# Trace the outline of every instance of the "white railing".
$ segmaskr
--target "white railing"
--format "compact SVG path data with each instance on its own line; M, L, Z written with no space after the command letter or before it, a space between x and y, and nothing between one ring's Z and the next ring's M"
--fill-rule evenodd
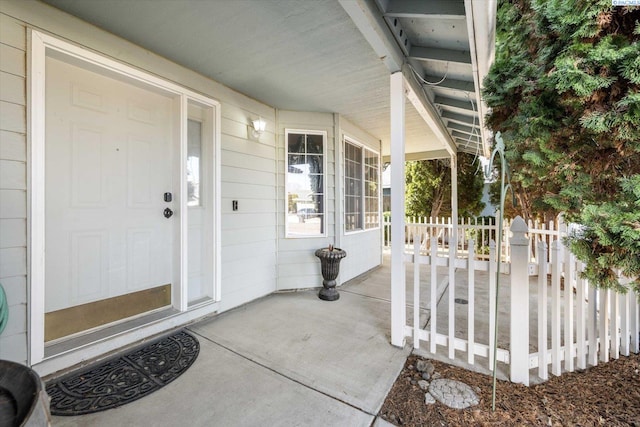
M448 301L444 302L448 315L444 325L438 324L438 303L443 292L438 285L438 266L449 266L450 260L441 243L451 228L450 223L407 223L407 240L411 246L405 255L405 261L413 264L413 326L405 326L406 335L413 337L414 347L419 348L424 341L429 352L436 353L439 347L446 347L450 359L455 359L457 350L467 353L465 363L476 364L476 355L485 359L486 367L492 369L494 356L501 362L509 365L511 381L529 384L529 369L537 368L537 376L543 380L548 379L549 368L553 375L569 372L625 355L640 352L640 309L636 295L631 292L624 295L608 290L599 290L591 287L579 274L585 268L562 243L566 228L562 223L556 229L551 222L548 228L530 222L529 226L520 218L509 222L509 257L503 260L511 268L500 270L510 272L509 283L501 284L501 290L505 287L508 301L500 300L500 307L511 306L508 312L503 310L501 318L495 319L496 270L497 266L495 246L491 243L487 260L477 255L475 239L465 239L464 243L458 242L459 256L454 259L456 270L448 283L455 283L456 277L466 277L466 306L456 304L455 286L448 286ZM420 282L427 282L430 317L428 327L421 328L419 320L421 295ZM493 354L494 328L496 320L502 325L509 323L509 337ZM456 314L466 314L466 327L455 328ZM483 286L489 298L475 298L479 286ZM432 266L426 278L421 278L420 265ZM478 230L477 224L461 224L460 230ZM488 272L488 279L476 281L476 271ZM486 330L476 330L477 318L483 316L486 321L478 323ZM537 327L530 327L530 322L537 317ZM529 313L529 306L534 307L537 313Z
M437 253L447 257L449 253L449 238L452 233L452 222L450 217L446 218L409 217L405 218L405 252L413 252L413 243L417 235L421 241L421 252L430 255L429 244L431 237L436 237L437 246ZM497 240L498 227L494 218L482 217L480 218L458 218L458 232L457 253L459 257L466 257L469 250L469 241L472 240L476 243L475 252L476 259L489 260L489 242ZM560 239L566 236L566 227L560 218L556 227L556 221L542 222L538 220L528 222L529 229L531 262L536 262L538 256L536 242L545 241L550 248L551 241ZM504 219L503 225L502 248L502 263L508 263L510 258L510 229L513 219ZM383 222L384 248L390 248L391 242L391 221L386 217Z

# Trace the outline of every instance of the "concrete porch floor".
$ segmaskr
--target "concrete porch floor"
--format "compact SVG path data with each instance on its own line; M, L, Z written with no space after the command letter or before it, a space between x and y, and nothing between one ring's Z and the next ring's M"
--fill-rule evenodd
M135 402L103 412L76 417L53 417L53 426L178 426L384 426L389 424L376 417L386 396L412 349L411 339L402 349L390 345L390 260L386 257L382 267L344 284L340 289L341 298L333 303L317 299L317 290L274 294L214 317L191 325L187 329L197 337L201 346L199 357L188 371L164 388ZM439 323L443 328L447 313L447 282L444 268L439 274ZM407 264L407 320L412 323L412 264ZM429 320L427 285L422 284L421 321L423 328ZM467 277L461 274L456 277L456 294L463 298ZM456 310L457 329L465 333L466 310ZM428 266L422 266L427 269L422 276L423 282L429 279ZM452 362L436 354L436 358Z

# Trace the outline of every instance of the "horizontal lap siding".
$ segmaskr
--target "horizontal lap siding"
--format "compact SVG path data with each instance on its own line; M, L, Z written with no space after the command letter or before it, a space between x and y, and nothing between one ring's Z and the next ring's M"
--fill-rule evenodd
M334 114L283 111L278 112L279 121L277 150L278 194L278 290L318 287L322 285L322 280L319 261L314 255L315 250L335 243L335 211L336 207L335 174L335 159ZM285 162L286 151L285 146L285 129L290 129L310 131L325 131L327 134L325 179L324 183L325 199L326 237L298 238L287 238L285 226L286 213Z
M342 261L340 277L343 282L351 279L367 271L380 265L382 261L382 256L381 229L374 229L365 231L347 234L342 229L341 245L343 249L347 251L347 257ZM341 119L340 124L341 141L346 136L371 149L379 153L381 148L380 141L376 139L361 129L353 125L345 119ZM380 203L382 199L381 188L382 184L380 175L379 179L380 193ZM340 206L344 206L341 199ZM341 163L340 167L344 167Z
M0 13L0 281L6 292L10 315L7 326L0 338L0 359L12 360L21 363L27 363L27 230L26 131L26 89L25 85L26 67L26 28L17 21Z
M0 280L7 290L11 307L10 326L0 338L0 358L16 360L25 364L27 357L26 316L27 309L26 228L27 209L26 156L26 29L27 25L35 27L171 81L212 97L221 102L221 153L222 291L221 312L273 292L276 288L277 222L276 218L277 200L275 109L259 102L115 36L41 3L3 2L0 6L0 112ZM259 116L267 121L267 131L257 139L251 135L249 124ZM232 200L238 200L238 211L232 211Z

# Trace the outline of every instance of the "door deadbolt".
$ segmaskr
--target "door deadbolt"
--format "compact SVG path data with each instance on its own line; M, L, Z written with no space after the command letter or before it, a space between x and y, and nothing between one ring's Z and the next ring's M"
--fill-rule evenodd
M173 211L169 208L165 208L164 212L163 213L165 218L169 218L173 215Z

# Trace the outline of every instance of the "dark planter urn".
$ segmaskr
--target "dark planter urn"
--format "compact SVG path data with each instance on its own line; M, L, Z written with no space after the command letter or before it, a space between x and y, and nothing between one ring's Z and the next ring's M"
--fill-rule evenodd
M35 427L50 426L49 397L46 393L44 386L38 374L29 367L13 362L5 360L0 360L0 426L7 426Z
M323 279L323 286L318 295L320 299L328 301L334 301L339 299L339 294L336 288L336 279L339 273L340 260L346 256L346 251L338 248L333 248L333 245L328 248L319 249L315 252L315 256L319 258L321 263L321 268Z

